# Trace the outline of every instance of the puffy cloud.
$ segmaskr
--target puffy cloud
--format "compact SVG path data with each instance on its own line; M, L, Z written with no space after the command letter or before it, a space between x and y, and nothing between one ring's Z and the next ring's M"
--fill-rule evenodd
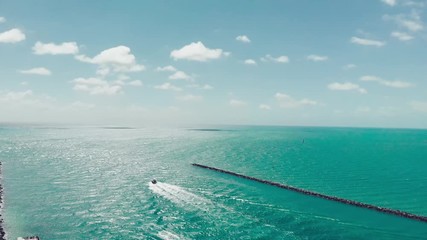
M33 53L37 55L46 55L44 54L56 55L77 54L79 51L79 49L76 42L64 42L60 44L50 43L43 43L39 41L33 46Z
M2 23L6 22L6 18L4 17L0 17L0 23Z
M367 76L363 76L359 79L362 81L368 81L377 82L377 83L388 87L397 88L408 88L414 86L412 83L398 80L393 81L385 80L379 77L375 76L365 75Z
M19 29L16 28L0 33L0 43L14 43L22 41L26 39L26 38L25 34Z
M328 60L328 56L311 55L310 55L308 57L307 55L307 60L317 62L321 61L325 61Z
M300 100L295 99L292 97L286 94L278 92L278 93L275 94L275 97L278 102L280 107L285 108L296 108L306 106L313 106L318 104L316 101L305 98Z
M129 52L131 52L130 48L129 48L125 46L119 46L115 47L104 50L97 55L93 58L84 58L81 60L96 64L109 64L126 65L130 65L134 63L135 63L135 57L134 55Z
M209 90L213 89L213 87L211 85L207 84L204 85L200 87L202 88L200 89Z
M96 107L96 105L95 104L91 104L78 101L73 102L70 106L71 108L84 109L92 109Z
M74 90L79 91L87 92L92 95L115 95L122 92L122 88L120 85L116 84L112 84L104 80L97 78L77 78L72 81L74 84Z
M271 110L271 106L264 104L260 104L259 107L259 109L266 110Z
M244 64L249 65L257 65L256 61L252 59L246 59L244 62Z
M410 20L402 20L398 22L404 27L411 31L416 32L422 30L424 28L423 23Z
M154 88L161 90L167 90L178 91L182 91L182 89L167 82L161 85L154 86Z
M224 56L228 56L230 54L226 52L225 52L221 49L210 49L206 47L203 43L199 41L200 42L193 42L187 45L186 45L180 49L174 50L170 53L170 57L174 59L175 60L185 60L205 62L209 60L222 58L220 57Z
M269 54L265 55L267 56L261 58L261 61L265 62L272 61L270 62L285 63L289 63L289 61L290 61L288 56L285 56L273 57Z
M238 41L245 43L249 43L252 41L245 35L239 35L241 36L237 36L236 39Z
M352 69L357 67L357 65L353 64L348 64L344 66L343 69L348 70Z
M135 80L128 82L128 85L133 86L143 86L143 85L142 81L138 80Z
M185 101L199 101L203 99L203 97L199 95L198 95L186 94L188 95L178 96L177 98L178 100Z
M367 90L363 88L362 89L359 85L348 82L342 83L335 82L328 85L328 89L336 91L349 91L354 90L359 92L363 94L366 94L367 92Z
M174 66L168 65L169 66L162 67L158 67L157 66L156 71L163 72L176 72L177 70Z
M424 26L418 13L414 11L412 14L408 15L401 14L392 16L390 15L384 15L383 18L384 20L389 21L387 20L393 21L399 26L405 28L410 31L415 32L416 32L420 31L424 29Z
M235 99L231 99L229 102L230 106L235 107L243 107L247 105L247 103L243 101Z
M74 58L80 61L99 65L99 68L101 75L108 74L111 70L115 72L139 72L145 70L145 66L136 63L136 57L131 53L131 49L123 45L111 48L104 50L94 57L92 58L88 57L84 55L79 55Z
M113 82L117 85L124 86L131 86L138 87L143 86L143 85L142 81L138 80L130 80L130 77L126 75L119 75L117 80Z
M381 81L381 78L377 77L378 76L367 75L365 76L363 76L359 79L362 81Z
M358 44L358 45L371 46L381 47L385 45L386 43L382 41L367 39L366 38L352 37L351 39L351 43Z
M176 71L175 73L169 76L169 79L174 80L190 80L191 78L191 76L187 75L185 72L181 71Z
M34 68L26 70L21 70L20 72L24 74L29 74L40 75L44 75L48 76L51 75L51 71L49 69L42 67L37 67L39 68Z
M26 90L24 91L14 91L4 92L0 91L0 108L2 108L2 113L4 112L3 110L12 110L12 112L16 112L17 108L22 113L18 113L20 116L28 111L35 111L51 107L54 101L51 97L43 95L35 95L32 90ZM4 116L7 117L8 113Z
M395 0L381 0L382 2L390 6L395 6L397 3L397 1Z
M414 37L408 34L407 33L394 31L394 32L391 33L391 36L396 38L401 41L408 41L413 39Z
M4 93L2 92L0 92L0 101L18 101L22 100L31 96L33 96L33 94L32 90L25 90L27 91L16 92L12 91Z
M192 85L188 85L187 87L196 88L204 90L210 90L214 88L210 85L208 84L201 85L197 84L196 84L190 84Z
M422 2L409 0L404 0L402 3L402 5L410 7L422 8L426 6L426 2Z

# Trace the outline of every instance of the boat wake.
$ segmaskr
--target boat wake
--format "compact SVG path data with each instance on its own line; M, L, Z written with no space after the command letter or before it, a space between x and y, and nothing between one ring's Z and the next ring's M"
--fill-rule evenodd
M193 211L198 215L206 220L206 223L212 224L214 229L220 229L226 231L232 231L236 232L237 230L243 235L247 234L248 229L257 229L264 234L266 234L270 231L272 232L278 230L273 226L265 223L253 216L245 215L235 210L220 203L211 201L207 198L192 193L181 187L161 182L154 183L150 182L149 185L149 189L154 193L169 200L174 203L188 210ZM165 239L175 239L173 234L169 234L166 232L161 232L162 238ZM227 222L224 222L223 219L227 219Z
M155 193L179 205L184 206L190 206L194 207L198 209L205 209L209 205L214 204L209 200L203 197L197 195L188 191L181 187L161 182L154 184L150 182L149 185L149 189Z
M186 239L182 236L180 236L175 233L169 232L171 231L163 230L161 231L156 235L160 238L164 240L175 240Z

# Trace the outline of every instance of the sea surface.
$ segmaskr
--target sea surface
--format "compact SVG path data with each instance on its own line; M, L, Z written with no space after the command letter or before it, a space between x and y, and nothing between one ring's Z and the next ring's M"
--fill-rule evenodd
M5 203L3 209L4 226L9 240L22 236L37 235L44 239L427 239L427 223L399 217L313 197L213 171L194 167L190 163L198 163L343 198L426 216L427 212L427 130L289 127L220 127L216 129L191 129L74 127L10 126L2 125L0 129L0 156ZM155 185L149 183L154 177L159 182Z

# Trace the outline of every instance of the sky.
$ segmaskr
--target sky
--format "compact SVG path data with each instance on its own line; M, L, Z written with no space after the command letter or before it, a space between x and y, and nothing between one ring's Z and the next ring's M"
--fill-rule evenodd
M0 0L0 123L15 123L101 124L132 126L153 126L162 125L181 126L227 124L254 125L328 126L370 127L427 128L427 37L425 16L427 5L426 0L365 0L351 1L333 0L315 1L309 0L185 1L130 1L42 0L38 1Z

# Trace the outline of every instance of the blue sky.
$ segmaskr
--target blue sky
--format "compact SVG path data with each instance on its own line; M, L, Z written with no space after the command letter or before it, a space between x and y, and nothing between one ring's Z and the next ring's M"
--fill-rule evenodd
M306 0L264 1L37 1L1 1L0 2L0 122L30 122L135 125L147 126L158 125L228 124L295 125L378 127L427 127L427 39L425 19L427 1L416 0L312 1Z

